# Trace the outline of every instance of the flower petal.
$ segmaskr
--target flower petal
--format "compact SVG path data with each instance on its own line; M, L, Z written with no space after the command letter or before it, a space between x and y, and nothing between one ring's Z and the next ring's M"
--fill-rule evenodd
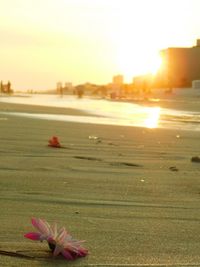
M31 232L24 235L24 237L25 237L32 240L40 240L41 234L39 233Z
M39 230L39 232L43 234L44 235L48 236L50 232L50 228L49 224L45 221L41 219L37 218L39 219L35 218L32 218L32 224L35 228Z
M52 236L57 236L58 234L57 225L55 222L51 228L50 226L50 231Z
M64 245L66 237L67 237L67 233L64 227L62 228L61 228L56 238L59 243L59 244Z
M69 251L65 249L66 250L62 250L62 252L61 252L64 257L69 260L73 260L75 257L72 256Z
M58 255L62 252L63 249L64 248L58 245L56 245L54 251L53 252L53 256L57 256Z
M87 255L88 254L88 250L84 248L79 248L78 256L79 255L81 257L83 257Z

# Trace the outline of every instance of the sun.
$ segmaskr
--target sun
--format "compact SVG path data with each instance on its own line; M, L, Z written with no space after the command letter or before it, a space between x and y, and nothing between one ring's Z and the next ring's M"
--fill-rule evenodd
M152 56L152 59L150 67L150 73L152 73L154 75L157 73L160 68L162 64L162 59L159 53L157 54Z
M133 77L146 74L150 74L155 75L159 69L162 63L162 60L159 54L159 51L153 51L149 51L149 54L147 51L143 51L140 47L139 49L133 47L129 48L127 45L126 47L122 48L119 49L117 57L117 62L119 70L124 76L127 82L131 82L133 78Z
M125 5L121 5L119 15L118 13L119 21L117 28L118 30L113 33L111 37L115 54L116 66L119 72L124 75L126 82L132 82L133 77L141 75L150 74L155 74L158 70L161 65L161 60L160 53L161 47L162 49L160 38L157 31L159 27L157 17L157 12L155 16L148 10L152 10L151 1L145 1L145 9L144 6L144 1L137 1L137 5L135 1L127 0ZM144 14L144 18L149 17L149 20L141 19L140 11ZM157 0L155 1L159 3L161 1ZM134 15L132 14L134 9Z

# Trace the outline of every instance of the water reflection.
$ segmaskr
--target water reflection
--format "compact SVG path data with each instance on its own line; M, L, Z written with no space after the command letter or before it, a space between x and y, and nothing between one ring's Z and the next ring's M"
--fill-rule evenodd
M72 96L60 98L54 95L33 95L28 97L17 97L7 98L5 97L0 101L5 102L36 105L47 106L61 107L68 108L73 108L81 110L88 112L88 114L88 116L74 116L62 115L40 114L20 114L16 113L12 115L14 115L47 119L69 121L88 123L92 123L105 124L135 126L141 127L154 128L158 127L158 123L160 112L160 108L152 107L146 107L136 104L124 102L101 100L94 99L88 98L78 99ZM98 118L94 116L95 115L99 117ZM91 113L93 116L90 116Z
M131 126L151 128L167 128L174 129L200 131L200 112L195 112L179 110L175 110L158 107L146 107L135 103L115 101L99 100L88 98L80 99L70 96L59 98L54 95L32 95L27 97L4 97L0 98L0 102L5 102L22 104L60 107L83 110L89 114L86 116L73 116L57 114L40 114L16 112L4 112L0 111L0 115L7 115L24 116L34 118L49 120L70 121L75 122L86 123L103 124L112 125Z
M144 127L151 128L157 128L159 124L160 112L160 107L153 107L149 108L146 108L147 112L147 117L145 121L144 122Z

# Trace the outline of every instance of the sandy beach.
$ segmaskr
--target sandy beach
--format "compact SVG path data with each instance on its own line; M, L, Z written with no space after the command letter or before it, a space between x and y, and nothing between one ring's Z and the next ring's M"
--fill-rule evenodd
M200 185L199 181L200 163L191 163L191 157L200 155L199 144L199 132L161 129L151 129L131 127L88 124L34 119L0 114L0 121L0 186L1 210L0 214L1 228L0 250L17 253L18 255L0 255L0 266L101 266L200 266ZM74 238L86 240L84 246L90 251L88 256L69 263L61 257L53 259L46 243L35 242L24 238L24 234L33 230L30 220L32 216L46 219L50 223L56 222L61 226L65 226ZM56 114L85 115L79 110L0 103L0 111L35 112ZM48 139L54 135L58 136L61 143L66 148L56 149L48 147ZM18 256L23 254L28 258L22 257Z

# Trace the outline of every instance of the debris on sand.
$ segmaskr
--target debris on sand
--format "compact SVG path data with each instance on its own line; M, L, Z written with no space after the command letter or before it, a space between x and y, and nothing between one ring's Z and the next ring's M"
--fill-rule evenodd
M62 147L58 139L58 137L54 136L48 141L48 146L56 148L61 148Z
M195 156L191 158L191 161L194 162L200 163L200 157L199 156Z
M172 171L178 171L178 168L176 166L172 166L168 168Z

